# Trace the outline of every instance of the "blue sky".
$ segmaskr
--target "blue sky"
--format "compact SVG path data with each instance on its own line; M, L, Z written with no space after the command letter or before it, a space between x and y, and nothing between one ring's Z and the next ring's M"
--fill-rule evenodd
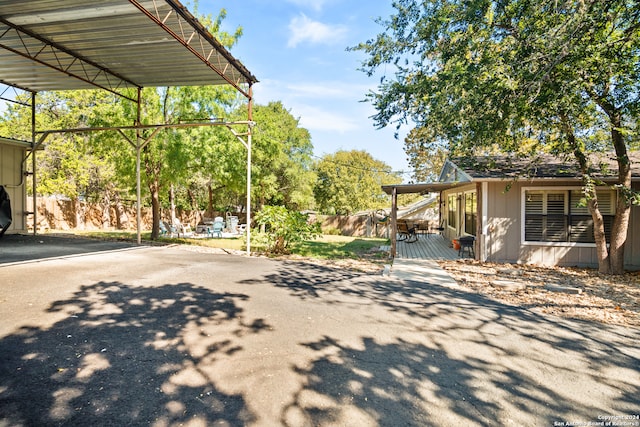
M395 170L409 171L403 148L403 139L409 129L400 129L400 139L394 139L395 125L377 131L370 116L376 112L370 103L361 102L369 90L376 89L381 75L370 77L358 69L364 56L361 52L347 52L346 48L375 37L384 28L374 22L377 17L389 18L393 10L388 0L238 0L227 1L199 0L199 12L216 16L221 7L227 10L224 29L231 32L238 26L243 27L243 35L239 42L231 51L260 81L254 88L255 103L266 104L271 101L281 101L293 116L300 119L300 125L310 131L316 156L320 156L340 150L366 150L376 159L384 161ZM393 68L389 66L389 73L393 73Z

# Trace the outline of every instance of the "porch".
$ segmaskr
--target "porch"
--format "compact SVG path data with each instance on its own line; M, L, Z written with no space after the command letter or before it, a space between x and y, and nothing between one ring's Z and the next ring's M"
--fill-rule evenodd
M396 258L401 259L414 259L437 260L454 260L460 258L458 251L453 249L450 245L450 241L439 234L419 234L418 240L414 242L410 243L402 240L398 240L396 246ZM466 252L462 256L470 256Z

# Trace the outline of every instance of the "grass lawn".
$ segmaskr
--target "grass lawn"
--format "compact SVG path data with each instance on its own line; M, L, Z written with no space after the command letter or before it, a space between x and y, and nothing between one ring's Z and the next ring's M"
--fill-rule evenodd
M387 259L387 252L377 250L380 246L389 245L389 239L328 235L324 235L315 240L304 241L293 246L292 253L302 256L323 259L367 258L369 259L374 258Z
M354 259L383 260L387 258L387 252L377 251L378 247L389 244L389 239L356 237L333 235L323 235L317 239L301 242L292 246L292 253L299 256L320 259ZM195 245L213 248L220 248L234 250L245 250L245 237L236 238L169 238L161 237L156 242L169 244L173 243ZM70 234L87 237L113 240L136 241L136 232L128 231L97 231L74 231ZM143 241L150 241L150 232L143 232L141 236ZM252 244L252 249L260 249L256 245Z

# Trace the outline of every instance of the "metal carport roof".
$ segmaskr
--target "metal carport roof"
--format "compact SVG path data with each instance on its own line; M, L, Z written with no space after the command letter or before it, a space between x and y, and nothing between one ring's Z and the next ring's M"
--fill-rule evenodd
M0 0L0 82L35 92L41 91L83 89L99 87L120 94L127 88L165 86L186 86L230 84L248 97L246 85L254 84L258 80L212 36L178 0L137 1L133 0L32 0L26 1Z
M247 222L250 222L250 210L252 99L252 85L258 81L178 0L32 0L26 1L0 0L0 83L32 92L32 151L55 129L37 133L35 126L35 93L42 91L89 89L104 89L137 103L140 115L140 89L144 87L173 86L231 85L248 99L248 121L232 123L219 122L214 124L226 125L247 148ZM138 136L135 145L137 160L138 240L140 244L140 151L154 133L145 142ZM231 128L231 124L245 124L248 129L246 133L237 133ZM152 125L142 125L139 119L132 127L139 131ZM247 228L247 253L250 252L250 227ZM76 129L68 131L90 131L98 129ZM42 134L36 145L35 134ZM35 174L35 155L31 156ZM156 131L168 125L159 124ZM32 212L36 224L36 213Z

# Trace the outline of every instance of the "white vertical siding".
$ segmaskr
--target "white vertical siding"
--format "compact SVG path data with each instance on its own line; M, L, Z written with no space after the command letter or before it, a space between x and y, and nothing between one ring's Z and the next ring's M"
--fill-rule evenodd
M25 148L10 144L3 144L0 140L0 185L4 186L10 198L12 213L12 223L8 230L9 233L26 231L26 222L24 213L26 200L26 193L24 183L22 180L22 172L21 167L25 152Z

